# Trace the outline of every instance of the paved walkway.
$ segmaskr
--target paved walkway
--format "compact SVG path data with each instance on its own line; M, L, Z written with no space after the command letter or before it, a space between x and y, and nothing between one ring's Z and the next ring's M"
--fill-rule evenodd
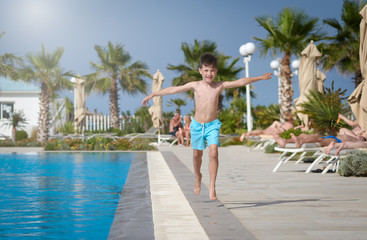
M367 178L342 177L334 173L323 175L316 173L304 174L308 164L295 165L293 162L289 162L279 168L278 172L273 174L272 170L278 161L279 154L266 154L262 152L248 152L246 147L240 146L233 146L219 148L220 165L217 182L217 197L224 205L255 238L260 240L293 239L366 239L367 233ZM178 147L159 147L160 153L172 151L192 173L192 148ZM202 168L203 178L203 183L208 186L207 152L204 152L204 159ZM227 225L219 226L224 232L231 226ZM191 184L193 188L194 179L192 174Z

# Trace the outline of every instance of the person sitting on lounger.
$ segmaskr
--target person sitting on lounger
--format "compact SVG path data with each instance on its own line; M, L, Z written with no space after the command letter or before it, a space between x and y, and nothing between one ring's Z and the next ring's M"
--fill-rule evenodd
M331 150L336 148L335 155L338 155L341 150L344 149L350 149L367 148L367 132L360 128L360 127L357 121L354 121L347 118L341 114L339 112L338 116L338 120L341 119L344 121L353 128L352 130L345 128L341 128L339 132L340 135L347 135L349 138L350 136L349 141L344 141L338 142L332 141L326 148L324 153L329 154Z
M179 131L180 128L182 128L182 119L180 111L176 111L175 115L174 116L170 121L169 130L169 134L176 137L178 141L177 140L178 145L183 145L184 141L182 131Z
M361 129L357 121L354 121L349 119L343 115L339 113L338 116L338 122L341 119L342 120L348 124L350 126L354 128L351 131L356 135L362 135L365 131Z
M242 134L240 138L241 143L244 139L249 137L249 136L268 135L280 134L281 133L292 128L294 128L293 122L293 118L291 116L283 123L278 122L280 121L275 121L267 128L263 130L255 130L245 133Z
M190 146L191 144L191 136L190 131L191 117L189 115L185 115L184 118L184 123L185 121L183 132L184 132L184 136L186 139L186 146Z

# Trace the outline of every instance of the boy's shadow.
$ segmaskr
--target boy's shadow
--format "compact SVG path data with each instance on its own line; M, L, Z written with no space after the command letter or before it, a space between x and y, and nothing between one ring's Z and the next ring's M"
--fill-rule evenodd
M297 200L279 200L275 201L259 202L225 202L225 204L226 204L228 209L232 209L249 208L266 206L270 205L274 205L290 203L310 202L314 202L321 201L323 202L328 201L334 201L332 202L339 201L356 201L356 199L341 200L337 200L317 199L299 199ZM229 205L238 205L232 207ZM219 206L224 206L224 204L222 205Z
M226 202L227 205L236 205L238 206L230 207L227 206L228 209L230 209L249 208L266 206L271 205L275 205L287 203L309 202L321 201L319 200L321 199L300 199L298 200L282 200L263 202Z

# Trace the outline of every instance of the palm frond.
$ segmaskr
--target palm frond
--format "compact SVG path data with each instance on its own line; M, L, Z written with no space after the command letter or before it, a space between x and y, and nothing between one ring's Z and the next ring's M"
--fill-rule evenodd
M306 102L301 104L302 110L298 112L300 112L308 115L312 122L314 128L321 133L334 134L343 126L337 122L338 116L339 113L343 112L346 104L343 102L346 91L340 89L334 90L333 82L331 88L325 88L325 93L321 93L317 91L310 91Z

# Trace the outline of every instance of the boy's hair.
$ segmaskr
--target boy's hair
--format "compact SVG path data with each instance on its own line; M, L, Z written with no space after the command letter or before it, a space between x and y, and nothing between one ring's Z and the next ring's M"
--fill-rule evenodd
M199 66L201 69L204 66L208 66L210 65L216 68L217 68L217 57L214 55L210 53L205 53L200 57Z

